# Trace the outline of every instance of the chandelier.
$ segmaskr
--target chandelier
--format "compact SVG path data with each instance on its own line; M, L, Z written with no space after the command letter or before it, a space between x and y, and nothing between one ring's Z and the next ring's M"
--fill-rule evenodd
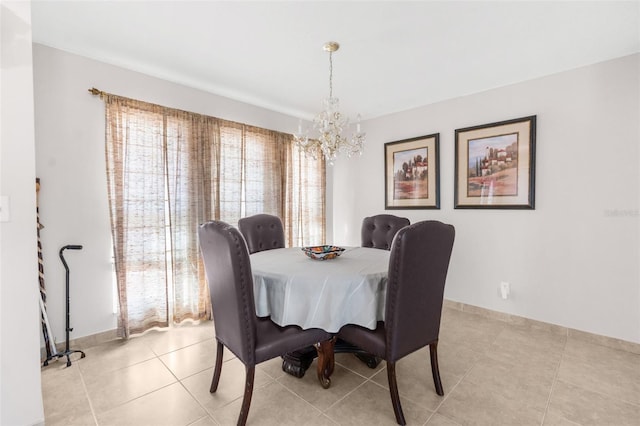
M307 131L303 132L301 122L298 127L298 131L294 136L294 141L298 148L308 156L317 159L321 154L332 165L338 154L342 153L350 157L355 154L362 154L366 134L361 132L360 115L357 116L356 131L349 138L342 135L349 127L349 118L339 112L339 99L333 96L333 85L332 81L333 73L332 54L339 49L339 44L335 42L328 42L323 45L323 49L329 53L329 96L322 101L323 110L314 117L313 124L314 130L318 132L319 136L310 138Z

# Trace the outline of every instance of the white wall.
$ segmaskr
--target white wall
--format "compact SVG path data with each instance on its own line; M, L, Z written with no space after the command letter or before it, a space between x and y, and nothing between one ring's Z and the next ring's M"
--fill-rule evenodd
M0 194L10 198L10 221L0 223L0 394L0 424L9 426L22 425L44 424L44 418L40 379L39 318L36 221L35 162L34 134L33 75L31 51L31 14L29 2L1 2L0 7L1 54L0 61L0 91L1 95L0 120L1 149L0 154Z
M334 173L334 235L335 243L358 244L361 220L365 216L384 212L383 143L440 132L441 210L391 210L386 212L409 217L413 221L435 219L454 224L457 233L445 295L448 299L594 333L640 343L640 215L639 211L640 185L639 162L640 120L640 55L637 54L563 73L444 102L376 119L366 123L368 138L365 154L357 160L343 160L336 163ZM537 114L536 175L536 207L534 211L492 210L454 210L454 129ZM505 301L499 298L498 286L502 280L512 285L511 298Z
M358 245L362 217L384 211L383 143L437 132L441 134L441 210L395 210L389 212L408 216L412 221L435 218L456 225L457 237L445 297L482 307L640 343L640 271L638 266L640 233L638 203L640 196L638 98L639 55L635 55L511 86L371 120L364 123L368 137L365 154L358 159L339 159L329 173L328 242ZM58 257L58 249L65 244L84 244L84 250L67 254L71 272L72 338L113 329L110 237L104 165L104 103L86 92L91 86L108 92L291 133L297 126L297 119L39 45L34 45L34 71L37 175L42 179L41 216L45 228L42 232L50 315L58 341L64 338L64 271ZM453 210L454 129L536 114L538 118L536 196L536 211ZM512 297L504 302L497 294L500 280L512 283Z
M84 246L83 251L65 251L65 257L70 269L72 339L114 329L117 320L113 312L113 293L111 267L111 240L104 151L104 102L88 93L88 89L94 87L110 93L280 131L293 132L297 127L298 119L210 94L40 45L34 44L34 73L37 175L41 180L40 209L41 222L45 227L41 232L50 321L58 341L64 341L64 296L65 272L58 255L59 248L67 244L80 244Z

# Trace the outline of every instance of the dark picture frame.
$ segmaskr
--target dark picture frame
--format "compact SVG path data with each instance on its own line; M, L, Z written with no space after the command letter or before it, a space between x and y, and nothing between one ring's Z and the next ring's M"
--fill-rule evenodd
M455 209L535 209L535 165L536 115L465 128L455 130Z
M439 133L391 142L384 144L385 174L385 209L440 209Z

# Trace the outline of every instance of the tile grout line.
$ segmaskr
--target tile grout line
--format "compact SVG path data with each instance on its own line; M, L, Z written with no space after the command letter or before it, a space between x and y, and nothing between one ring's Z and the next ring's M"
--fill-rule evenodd
M558 379L561 366L564 359L568 341L569 337L569 333L567 331L561 357L558 362L552 383L549 392L546 405L543 414L540 425L543 426L545 422L549 409L553 393Z
M378 384L374 382L369 379L365 378L365 380L360 384L350 391L345 394L345 395L337 400L332 404L328 406L325 410L321 412L328 417L333 421L339 424L341 424L339 422L329 415L328 416L327 412L339 403L346 399L346 398L357 390L364 386L366 383L370 381L378 386L380 386Z
M171 369L171 368L160 359L160 355L156 355L156 357L161 363L170 373L187 393L205 413L205 416L191 423L194 423L205 417L211 420L217 424L221 424L215 419L214 419L206 408L199 400L195 395L191 393L184 383L182 381L183 379L179 379L175 373ZM184 380L201 373L209 368L185 377ZM234 399L224 406L232 403L236 401L236 399ZM190 344L186 347L191 346ZM153 349L149 348L154 352ZM223 362L223 368L224 366L224 361Z
M304 403L312 408L317 411L319 415L325 415L324 411L321 410L308 401L301 395L296 392L292 389L289 388L289 387L277 380L274 380L273 383L277 384L283 388L288 392L294 395Z
M582 384L576 383L569 379L562 379L563 382L578 388L585 391L592 392L601 396L607 399L613 399L624 404L632 405L632 406L640 408L640 404L638 403L627 400L619 396L612 396L609 394L602 392L596 388L586 388Z
M455 390L470 373L473 369L479 362L480 359L484 356L486 356L484 352L482 352L479 357L475 360L474 364L470 367L467 370L462 376L449 391L444 397L433 411L432 415L429 418L425 424L425 426L436 413L458 424L460 423L456 420L452 419L445 415L438 412L438 411L442 406L446 400L450 397L451 393ZM498 339L496 335L496 337L493 342Z
M350 368L344 364L340 363L341 362L336 362L337 365L339 365L346 370L366 380L368 380L379 373L381 371L387 367L385 366L386 367L381 367L380 370L375 372L369 377L366 376L353 369ZM354 355L355 357L355 354L351 354L349 355ZM385 360L381 360L380 362L384 361ZM375 369L370 369L373 370Z
M146 342L143 342L148 349L158 358L187 348L201 344L209 340L215 340L215 336L214 338L208 338L182 346L175 348L163 353L158 353L160 352L153 349L152 345L151 345Z
M184 387L181 382L169 367L162 361L158 355L154 353L155 357L147 360L132 364L129 366L121 368L115 371L121 370L150 361L154 359L158 360L164 368L166 368L176 381L137 396L131 399L116 405L115 406L104 411L106 413L122 407L132 402L161 390L169 387L177 383ZM80 369L81 378L86 395L89 402L92 413L97 426L99 426L95 412L84 381L84 377L82 376L82 372ZM193 397L190 392L187 391L188 394ZM205 411L208 415L208 412L205 408ZM199 404L197 400L195 401Z
M474 363L468 368L462 376L444 397L433 411L432 415L427 419L425 426L436 413L452 421L457 424L460 423L456 420L452 419L445 415L438 412L446 400L450 397L451 393L455 390L470 373L473 369L480 361L483 357L487 357L486 349L478 353L479 356L475 359ZM507 329L507 325L501 325L499 332L495 336L489 345L494 345L501 333Z
M200 402L196 396L192 394L182 382L181 380L178 380L178 382L181 386L187 393L205 413L205 416L200 418L192 423L192 424L197 422L203 418L207 418L213 420L216 424L220 423L212 417L209 412L204 405ZM229 402L229 404L235 401L234 399L233 401Z
M80 376L80 377L84 392L86 397L96 426L99 426L97 415L88 392L83 373L81 368L78 365L78 369Z
M640 407L640 403L625 399L619 396L613 397L606 393L599 390L601 388L586 388L582 385L574 382L569 379L563 379L563 382L572 385L581 389L589 391L597 394L608 399L614 398L620 402L638 407ZM633 355L639 355L632 352L626 351L626 350L602 345L597 342L588 342L583 340L577 339L577 340L588 344L592 344L601 347L603 347L609 350L620 352ZM568 335L567 340L565 346L569 343L570 335ZM564 350L563 353L562 360L564 360L565 356ZM568 358L572 358L575 356L567 355ZM590 363L591 365L591 361L583 360Z

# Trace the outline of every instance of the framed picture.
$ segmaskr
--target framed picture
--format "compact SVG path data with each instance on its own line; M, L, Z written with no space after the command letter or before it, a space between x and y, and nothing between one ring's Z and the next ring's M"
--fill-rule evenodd
M535 152L536 116L521 118L455 130L455 208L492 209L534 209L535 181Z
M385 209L440 209L439 178L439 133L430 135L386 143L384 147L385 165Z

